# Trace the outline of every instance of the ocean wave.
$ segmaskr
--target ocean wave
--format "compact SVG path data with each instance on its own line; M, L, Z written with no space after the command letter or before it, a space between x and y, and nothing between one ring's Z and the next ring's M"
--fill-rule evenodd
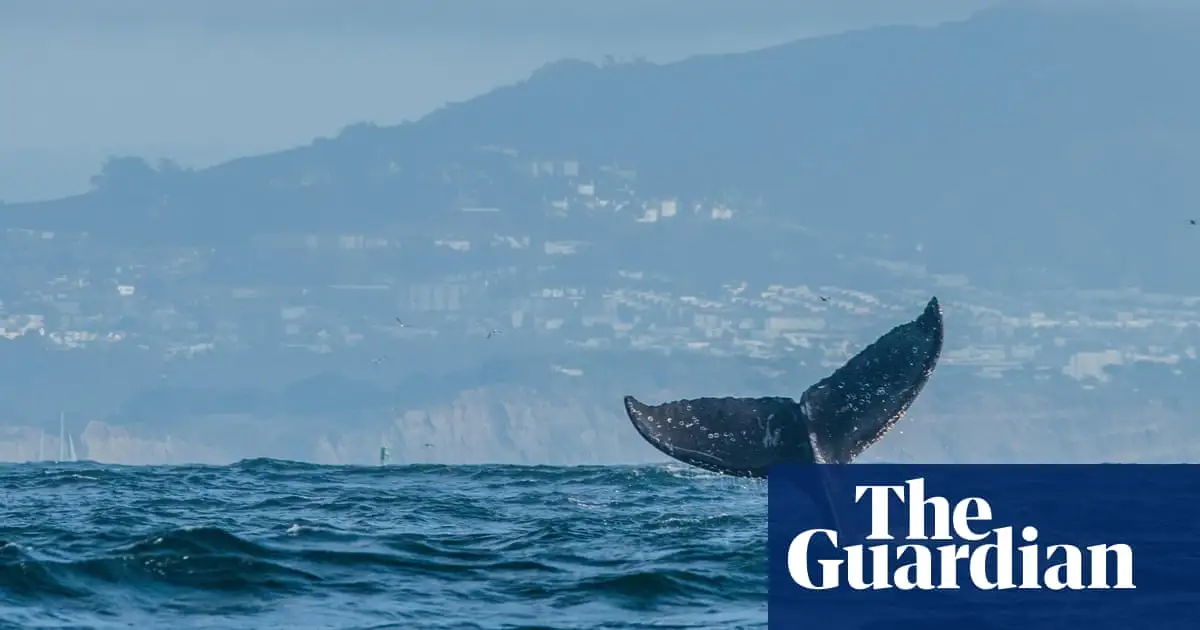
M639 467L402 466L390 467L324 466L255 458L229 466L111 467L91 463L62 466L10 466L0 469L0 488L8 499L0 509L0 610L17 610L29 624L73 619L84 627L102 627L102 620L173 619L187 626L199 616L213 621L208 627L262 627L286 624L291 627L537 627L637 627L649 613L658 623L683 627L763 627L765 623L765 486L757 482L694 473L669 466ZM739 620L731 626L691 616L695 610L718 610ZM480 621L487 605L494 623Z

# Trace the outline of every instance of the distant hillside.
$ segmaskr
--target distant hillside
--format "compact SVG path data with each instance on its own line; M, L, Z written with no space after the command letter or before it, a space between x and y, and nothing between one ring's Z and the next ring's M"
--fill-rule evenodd
M155 171L132 161L114 164L95 193L59 202L9 205L0 212L3 224L43 228L77 226L183 239L228 238L232 224L242 232L375 226L390 221L446 221L437 211L476 189L446 174L474 147L491 144L516 149L524 156L636 167L638 194L702 197L736 191L761 198L772 216L845 236L888 234L897 247L939 272L960 272L997 285L1042 268L1085 286L1131 285L1194 292L1200 231L1187 225L1200 211L1200 83L1189 79L1200 56L1200 30L1124 20L1120 15L1045 14L1003 8L935 28L881 28L804 41L750 53L700 57L669 65L632 64L601 68L581 62L560 62L543 68L526 81L442 109L417 122L388 128L355 125L338 137L286 152L237 160L199 172ZM477 194L532 200L540 194L511 182ZM294 184L315 171L322 175L302 186Z
M566 352L484 362L474 367L437 374L355 374L299 352L288 353L297 370L327 368L304 377L268 375L277 385L243 376L268 362L279 365L279 356L206 355L184 369L229 374L222 382L175 386L175 375L152 390L133 383L130 374L146 367L125 356L96 352L73 358L62 352L37 353L28 345L11 356L25 368L16 378L0 382L0 461L24 461L57 451L58 413L63 411L81 456L111 463L142 464L197 462L220 464L263 456L329 463L373 464L381 443L391 446L396 462L557 464L561 465L639 463L667 459L638 436L621 410L621 396L632 393L651 402L704 395L797 395L830 371L827 366L799 365L792 359L767 361L708 357L690 352L661 357L648 353ZM1198 461L1200 449L1194 415L1200 392L1189 387L1200 365L1187 358L1176 365L1147 362L1107 369L1111 382L1095 389L1062 373L1028 368L985 383L971 366L940 365L916 404L897 429L866 455L866 461L995 462ZM92 388L74 388L68 398L61 397L62 382L81 383L90 371ZM119 361L123 369L103 371L81 364L91 362L113 365ZM37 375L56 374L53 382Z

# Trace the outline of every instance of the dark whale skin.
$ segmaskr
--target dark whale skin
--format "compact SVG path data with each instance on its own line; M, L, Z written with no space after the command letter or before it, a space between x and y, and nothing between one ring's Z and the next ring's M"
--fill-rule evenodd
M900 420L929 380L943 348L944 328L941 307L934 296L917 319L898 326L875 341L826 378L808 388L797 401L787 397L708 397L677 400L649 406L628 395L623 399L627 415L641 436L662 452L686 464L727 475L761 478L766 477L769 467L778 463L816 463L847 464L884 436Z

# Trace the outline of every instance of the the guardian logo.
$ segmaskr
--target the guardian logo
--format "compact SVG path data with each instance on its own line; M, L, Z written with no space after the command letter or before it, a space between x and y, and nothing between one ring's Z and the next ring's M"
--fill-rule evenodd
M1030 524L1020 528L1019 535L1024 544L1014 547L1015 526L989 527L993 512L986 499L969 497L953 505L943 496L926 497L924 478L908 479L904 485L855 485L855 504L869 497L871 530L867 541L894 541L888 530L891 505L908 505L908 531L903 544L884 543L867 546L859 544L839 547L838 532L828 529L808 529L793 538L787 550L787 568L793 582L808 590L825 590L848 586L855 590L899 589L904 590L959 590L960 568L965 567L971 584L978 589L1086 590L1133 589L1133 551L1128 544L1094 544L1083 549L1071 544L1037 545L1038 529ZM810 556L826 556L815 561L820 568L817 582L810 573ZM1109 559L1115 560L1115 580L1110 580ZM932 512L932 533L927 530L927 510ZM1014 567L1019 563L1020 583L1014 582ZM925 541L950 541L937 546Z

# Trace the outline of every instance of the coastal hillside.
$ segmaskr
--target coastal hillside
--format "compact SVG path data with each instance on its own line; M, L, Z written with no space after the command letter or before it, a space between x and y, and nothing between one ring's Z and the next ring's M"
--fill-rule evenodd
M541 201L546 192L514 174L512 160L572 160L582 165L577 178L587 182L605 165L634 172L640 197L755 199L763 216L846 238L879 237L945 272L1010 283L1060 275L1079 285L1137 284L1150 288L1192 289L1197 235L1185 229L1199 202L1200 86L1185 79L1200 51L1195 29L1105 13L1045 12L1003 7L938 27L888 27L805 40L754 52L698 57L666 65L635 63L599 67L579 61L554 62L522 81L396 127L354 124L339 135L288 151L239 159L194 173L133 158L110 162L89 195L47 203L10 205L0 212L0 221L11 226L64 229L86 225L93 233L213 242L288 229L367 229L398 223L446 228L446 210L466 204L515 208ZM541 215L510 218L529 225ZM480 146L508 152L480 155Z

